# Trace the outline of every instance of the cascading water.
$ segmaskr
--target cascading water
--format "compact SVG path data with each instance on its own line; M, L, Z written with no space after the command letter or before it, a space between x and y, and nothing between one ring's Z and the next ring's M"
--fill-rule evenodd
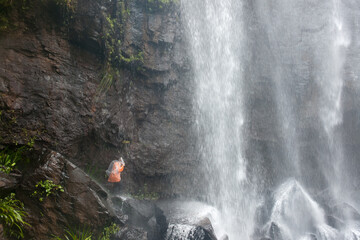
M246 174L246 163L244 159L243 136L244 115L243 90L242 85L243 81L241 61L240 57L241 53L242 30L241 17L241 2L236 0L224 0L220 1L212 0L199 1L185 0L183 4L184 12L191 39L191 50L193 57L196 90L195 94L196 120L200 145L200 152L208 178L208 200L217 206L223 214L222 221L228 222L226 231L231 237L249 236L251 221L242 217L251 215L251 208L247 205L252 204L250 191L245 191L249 186ZM237 223L235 228L232 223Z
M343 11L345 1L279 0L197 0L182 0L182 15L188 37L194 75L194 109L199 154L204 164L206 200L218 209L220 214L215 230L218 237L227 234L230 239L256 239L269 238L274 240L299 239L335 240L340 239L360 239L360 215L357 210L359 196L354 189L359 178L354 175L355 160L349 161L347 157L353 155L344 146L344 109L343 105L344 71L347 66L347 49L353 47L351 37ZM260 118L273 131L265 131L253 122ZM262 108L260 114L255 103L264 98L266 108ZM272 121L260 115L274 116ZM269 96L263 97L258 95L265 92Z
M350 43L349 37L345 28L343 19L342 18L340 0L333 0L332 26L333 36L332 47L330 48L329 65L333 68L327 69L327 73L321 81L323 99L320 110L321 119L328 139L328 143L332 159L331 164L334 169L334 174L330 176L328 180L333 188L333 193L335 197L341 195L343 199L347 193L341 189L343 184L345 184L346 174L342 173L346 169L341 169L343 164L344 164L342 144L340 137L336 135L336 129L343 121L341 100L343 85L343 81L342 77L345 58L345 51Z

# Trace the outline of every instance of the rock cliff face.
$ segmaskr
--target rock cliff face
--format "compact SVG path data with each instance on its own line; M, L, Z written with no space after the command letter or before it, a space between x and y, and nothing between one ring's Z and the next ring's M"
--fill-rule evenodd
M191 127L191 86L189 69L178 8L171 4L162 6L144 1L126 1L78 0L70 6L59 1L50 0L18 3L8 9L6 15L11 23L7 31L1 32L0 43L1 62L0 71L1 144L5 146L17 143L22 144L35 138L35 146L53 149L59 152L97 178L104 182L104 172L111 160L123 156L126 161L126 169L123 175L123 188L131 192L142 191L146 182L149 192L156 192L164 196L173 196L187 193L191 184L189 176L196 163L191 153L192 144L190 132ZM119 73L106 93L99 91L106 63L106 17L112 15L121 17L122 25L118 41L121 41L120 52L126 56L141 52L143 56L141 66L127 62L118 68Z
M26 239L49 239L55 236L62 236L65 229L73 230L82 226L88 226L93 233L101 233L104 227L116 219L114 213L109 210L108 203L108 196L107 192L94 182L80 169L68 161L60 154L52 151L40 154L41 158L36 167L31 169L32 171L25 172L21 182L20 186L17 190L17 196L24 204L26 208L28 216L26 220L30 225L25 227ZM40 195L33 195L34 191L41 191L41 188L35 188L38 181L50 180L63 187L64 192L53 190L53 193L48 196ZM42 197L41 202L38 197Z

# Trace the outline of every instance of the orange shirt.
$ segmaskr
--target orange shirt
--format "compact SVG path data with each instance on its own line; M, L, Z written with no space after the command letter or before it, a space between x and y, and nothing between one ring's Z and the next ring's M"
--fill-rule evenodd
M120 165L120 163L119 162L115 162L113 165L113 166L112 170L108 179L108 182L120 182L121 179L120 174L124 169L124 165Z

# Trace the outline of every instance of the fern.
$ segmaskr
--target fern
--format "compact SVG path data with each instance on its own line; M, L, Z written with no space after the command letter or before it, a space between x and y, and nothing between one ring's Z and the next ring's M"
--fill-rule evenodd
M16 199L15 200L15 195L16 194L12 193L10 195L2 199L0 199L0 222L4 227L4 231L7 236L11 237L22 238L24 237L23 228L25 225L29 225L29 224L25 222L23 218L28 215L27 214L24 210L24 206L22 202Z

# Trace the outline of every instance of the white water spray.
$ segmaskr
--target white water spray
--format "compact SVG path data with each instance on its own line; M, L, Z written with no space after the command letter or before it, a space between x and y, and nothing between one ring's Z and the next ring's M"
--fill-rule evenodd
M333 12L331 17L332 23L332 44L330 50L329 59L324 61L326 65L325 67L327 74L320 79L320 84L322 91L322 100L320 108L320 114L328 140L329 149L331 156L331 161L327 163L333 167L332 174L327 176L332 188L335 197L342 196L343 200L350 200L345 198L346 193L342 185L347 183L343 181L347 178L343 171L342 167L345 163L343 152L342 139L336 132L336 128L343 122L342 106L343 76L343 68L345 60L346 49L350 44L350 39L342 17L342 12L341 1L337 0L333 0Z
M264 38L260 41L263 52L257 51L259 46L255 45L256 54L266 57L262 64L270 67L259 75L267 80L274 97L276 118L279 126L277 136L270 140L282 144L281 148L283 159L271 159L275 166L270 166L268 162L260 162L252 165L263 166L269 171L268 175L247 169L255 159L245 159L246 152L258 151L247 148L247 123L252 113L244 101L250 93L245 78L245 64L258 64L261 60L252 62L245 59L242 53L248 36L244 36L244 1L230 0L206 0L200 1L182 0L183 19L186 27L194 74L194 110L198 140L199 155L203 162L207 186L207 201L218 209L219 213L215 230L219 237L225 232L231 240L244 240L266 236L274 240L283 239L316 239L321 240L358 239L360 223L353 216L356 209L348 215L329 208L338 209L333 205L348 202L353 203L346 185L351 177L345 175L349 167L345 158L341 135L337 132L343 123L342 97L344 84L343 78L344 66L346 62L346 50L351 44L350 38L342 12L342 1L338 0L319 2L307 0L284 0L252 1L249 8L255 16L259 35ZM268 197L260 195L264 192L259 183L259 179L275 189L269 202L262 200ZM259 221L257 218L257 207L262 201L264 208ZM271 148L271 144L253 141L257 144ZM264 176L272 178L268 184ZM262 228L255 224L263 224ZM258 71L258 65L253 70Z
M246 239L250 236L252 228L252 216L254 210L251 191L246 190L249 186L244 156L243 129L245 118L243 98L243 78L241 61L240 57L242 48L242 8L241 1L233 0L208 0L202 1L184 0L182 4L185 21L189 35L191 52L193 56L194 78L196 91L194 100L196 119L196 125L200 143L199 150L204 163L204 167L207 174L208 190L208 201L213 204L219 209L225 230L231 239Z

